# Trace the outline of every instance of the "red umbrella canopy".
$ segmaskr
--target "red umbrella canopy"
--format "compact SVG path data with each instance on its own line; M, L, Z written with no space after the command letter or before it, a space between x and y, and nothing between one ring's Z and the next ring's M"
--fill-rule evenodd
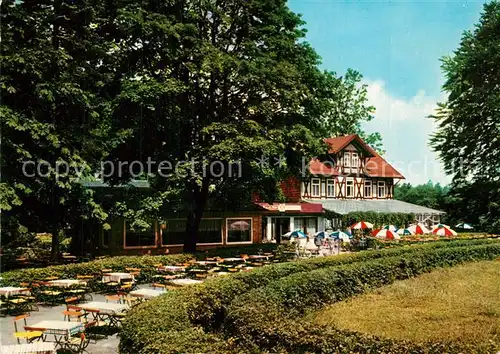
M375 237L387 239L391 239L395 240L400 239L400 236L395 232L391 230L384 229L380 229L375 235Z
M419 224L408 227L409 228L407 229L416 234L426 234L431 232L423 225L419 223Z
M380 229L377 229L373 230L370 234L375 237L378 233L378 232L382 230Z
M373 224L370 223L365 221L361 221L359 222L354 224L349 228L354 229L371 229L373 228Z
M458 234L453 230L449 228L445 227L440 227L433 230L433 234L435 234L441 236L454 236Z

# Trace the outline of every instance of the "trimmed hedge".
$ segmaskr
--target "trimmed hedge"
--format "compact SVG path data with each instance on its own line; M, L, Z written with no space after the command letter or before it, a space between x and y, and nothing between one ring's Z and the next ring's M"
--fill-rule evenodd
M466 247L472 245L488 244L494 242L490 240L472 240L468 241L457 241L437 242L428 244L375 251L366 251L357 253L277 264L257 269L250 272L238 273L229 277L212 279L200 285L192 286L169 292L161 297L140 305L129 312L124 322L120 337L120 353L172 353L195 352L234 352L231 341L224 341L212 333L220 330L224 323L227 309L236 297L253 289L265 286L274 281L291 275L323 268L343 265L358 262L419 252L423 249L430 250L446 247ZM198 351L196 348L206 348ZM163 339L169 337L168 342ZM191 338L187 342L184 338Z
M317 325L301 319L307 312L364 292L368 289L379 287L398 280L415 276L439 267L450 266L466 261L494 259L500 255L500 243L475 246L429 249L409 254L327 268L291 275L275 281L264 287L253 290L240 296L232 302L227 315L226 332L238 338L242 350L280 352L349 353L434 353L493 352L493 348L486 345L480 348L464 346L449 342L433 342L417 343L379 338L357 333Z

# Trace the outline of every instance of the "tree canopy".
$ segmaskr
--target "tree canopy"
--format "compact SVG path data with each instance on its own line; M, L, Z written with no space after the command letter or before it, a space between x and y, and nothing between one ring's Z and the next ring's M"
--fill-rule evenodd
M446 80L442 88L447 94L447 101L440 103L432 118L438 123L438 129L431 139L431 145L443 161L446 172L454 176L450 193L462 203L462 217L466 218L469 214L478 221L481 215L482 224L490 230L500 231L500 222L498 217L500 188L500 14L500 2L493 1L484 5L484 9L478 24L473 31L465 31L459 47L453 55L442 58L442 67Z
M288 175L302 173L302 161L326 152L323 137L362 132L361 122L372 119L373 108L367 104L366 86L360 84L361 75L352 69L343 76L319 69L320 57L304 39L306 31L301 17L290 11L284 0L253 0L213 1L176 0L161 2L120 0L111 2L59 0L41 1L2 1L2 73L2 182L0 186L4 225L15 235L21 225L32 231L51 231L57 246L57 232L83 218L93 218L104 224L112 213L129 218L132 226L143 227L151 220L174 210L187 213L186 250L193 252L200 220L209 202L220 208L233 209L250 200L250 193L257 191L267 200L279 199L278 181ZM146 197L117 199L113 206L94 196L93 191L83 188L80 182L98 173L102 161L106 162L105 178L111 184L122 184L133 178L149 179L151 190ZM44 165L43 175L28 176L22 168L27 160ZM57 174L57 165L64 162L71 167L65 175ZM364 136L377 148L380 134ZM158 163L168 161L166 172L160 175ZM155 162L149 170L143 170L150 160Z

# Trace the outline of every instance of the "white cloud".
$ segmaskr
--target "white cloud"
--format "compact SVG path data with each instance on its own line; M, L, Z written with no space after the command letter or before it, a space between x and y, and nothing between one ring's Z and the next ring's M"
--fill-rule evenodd
M365 132L378 132L382 135L384 147L386 153L384 157L406 177L406 181L415 184L425 183L429 180L443 184L448 184L451 178L444 173L441 164L437 159L437 155L429 146L429 136L435 129L436 125L432 119L427 118L434 111L437 102L444 100L444 96L438 97L427 96L424 90L420 90L412 97L408 99L394 97L386 89L383 81L365 81L368 85L368 102L376 108L375 119L364 125Z

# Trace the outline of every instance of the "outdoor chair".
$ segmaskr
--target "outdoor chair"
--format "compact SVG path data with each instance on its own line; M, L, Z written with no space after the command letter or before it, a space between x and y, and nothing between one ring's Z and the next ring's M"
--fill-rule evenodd
M70 322L75 318L78 322L82 322L82 318L86 316L86 315L82 310L82 309L78 307L73 305L69 305L67 309L68 310L61 311L64 316L64 320Z
M105 295L106 302L112 302L121 303L121 296L116 294L112 294L114 295Z
M126 293L117 293L121 296L122 300L121 300L123 304L127 304L130 307L132 307L140 303L143 299L141 298L130 296L130 294Z
M64 345L64 349L68 349L71 353L78 354L83 353L89 344L89 340L87 336L84 331L82 331L71 337L61 343Z
M14 314L19 314L23 313L31 311L30 310L30 306L29 302L25 299L21 297L16 295L8 298L6 300L8 311Z
M42 339L43 341L43 331L37 330L32 331L28 330L27 319L29 316L29 314L24 314L18 316L14 318L14 327L15 331L14 335L17 340L18 344L21 344L20 339L24 339L29 343L30 343L35 340L39 340ZM25 331L21 332L19 332L17 324L17 322L22 320L23 322Z
M157 283L152 283L151 286L153 289L159 288L164 290L166 289L166 285L165 284Z

